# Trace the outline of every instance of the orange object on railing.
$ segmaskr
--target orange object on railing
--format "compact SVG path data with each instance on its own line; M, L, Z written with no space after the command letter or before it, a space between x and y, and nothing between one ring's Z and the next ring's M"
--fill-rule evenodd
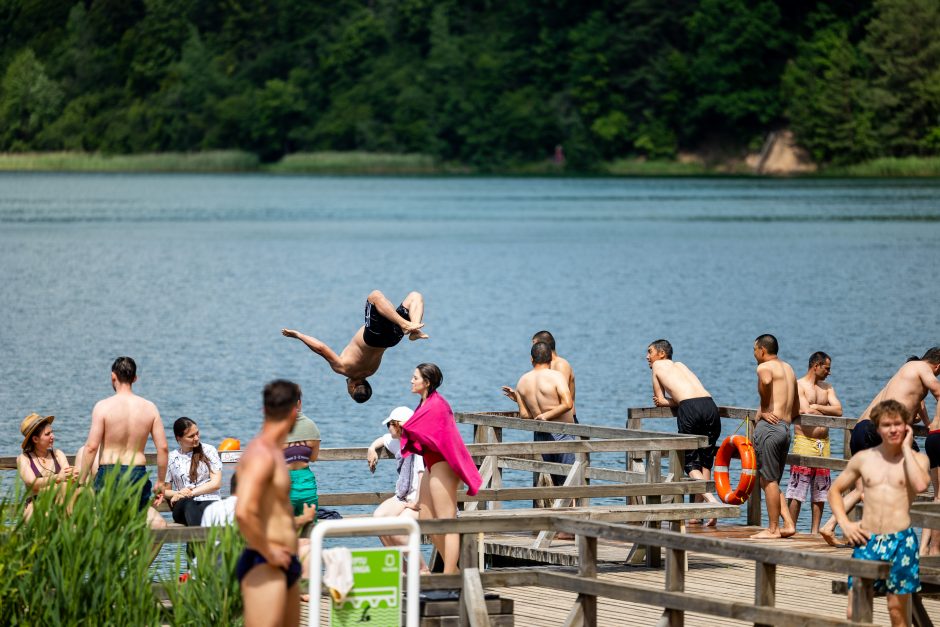
M225 438L218 447L217 451L240 451L240 440L233 438Z
M716 489L719 497L727 504L738 505L745 503L757 482L757 470L756 453L750 441L745 436L733 435L723 441L717 453L713 472ZM740 480L736 488L731 488L729 474L729 466L732 458L741 458L742 468Z

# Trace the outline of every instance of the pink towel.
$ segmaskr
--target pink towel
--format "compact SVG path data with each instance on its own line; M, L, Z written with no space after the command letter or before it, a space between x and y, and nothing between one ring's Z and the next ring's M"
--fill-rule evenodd
M468 487L467 494L472 495L477 493L482 483L482 478L467 449L456 426L452 410L446 400L436 390L416 409L414 414L402 426L401 446L402 456L413 454L422 454L429 468L429 456L432 461L435 456L442 458Z

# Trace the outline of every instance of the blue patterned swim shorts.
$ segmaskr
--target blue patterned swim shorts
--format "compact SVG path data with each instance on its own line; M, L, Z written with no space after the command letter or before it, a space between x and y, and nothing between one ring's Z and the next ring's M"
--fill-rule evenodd
M863 547L856 547L853 552L853 558L859 559L891 562L888 580L881 579L874 582L874 591L902 595L921 591L919 576L919 544L917 536L912 527L899 532L888 534L872 534L867 544ZM848 586L852 587L852 577L849 577Z

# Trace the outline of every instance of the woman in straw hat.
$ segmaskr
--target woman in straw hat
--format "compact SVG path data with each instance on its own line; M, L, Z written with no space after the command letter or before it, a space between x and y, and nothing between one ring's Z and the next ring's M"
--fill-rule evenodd
M22 420L20 430L24 438L21 446L23 453L17 457L18 472L29 492L24 517L28 519L32 513L32 502L39 491L68 481L75 473L75 469L70 466L64 452L53 447L55 436L51 425L55 416L42 416L36 413L31 413Z

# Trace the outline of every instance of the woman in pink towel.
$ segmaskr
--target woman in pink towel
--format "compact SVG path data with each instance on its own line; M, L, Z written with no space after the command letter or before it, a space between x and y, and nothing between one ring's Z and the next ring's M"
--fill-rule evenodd
M402 456L419 453L423 456L426 470L421 481L418 503L420 508L419 519L441 519L456 518L457 508L457 489L461 480L468 485L468 495L476 494L483 480L457 429L452 410L447 402L437 391L442 382L443 376L437 365L423 362L415 370L411 380L411 392L421 395L421 401L412 417L402 425L401 446ZM431 539L444 561L444 574L458 573L457 563L459 554L459 534L431 535Z

